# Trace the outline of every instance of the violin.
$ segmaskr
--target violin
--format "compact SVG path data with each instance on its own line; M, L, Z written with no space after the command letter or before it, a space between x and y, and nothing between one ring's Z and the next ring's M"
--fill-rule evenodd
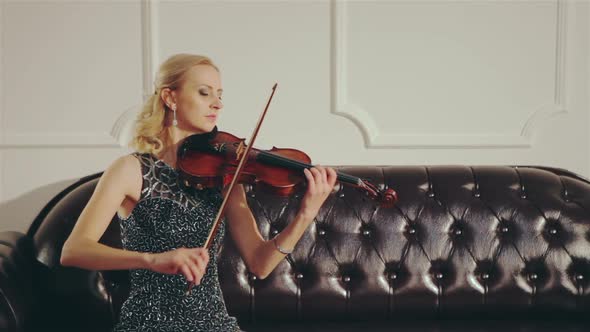
M216 125L211 132L188 136L181 144L177 151L177 167L180 179L187 187L201 189L216 187L228 187L204 246L208 250L212 244L212 240L219 229L220 221L227 203L230 192L237 183L245 183L258 186L283 196L287 196L294 192L296 188L307 180L303 174L304 168L312 168L311 159L302 151L284 148L280 149L273 147L269 152L252 147L277 86L275 82L272 93L263 112L260 117L248 145L241 139L227 132L218 131ZM341 183L352 185L364 190L372 198L378 201L385 207L391 207L397 200L397 194L391 187L382 191L368 181L337 171L337 180ZM193 284L189 283L185 296L190 293Z
M274 147L270 150L260 150L253 147L247 156L242 156L246 149L245 140L226 132L220 131L215 127L211 132L203 134L195 134L187 137L177 151L177 166L181 180L185 186L200 189L219 187L226 187L231 181L236 172L239 162L242 157L246 158L245 166L239 175L238 183L254 185L260 189L284 197L290 195L307 182L302 170L312 168L310 157L302 151L289 148L278 148ZM397 200L397 194L392 188L381 190L367 180L337 171L337 179L340 183L363 189L370 198L380 203L381 207L392 207Z

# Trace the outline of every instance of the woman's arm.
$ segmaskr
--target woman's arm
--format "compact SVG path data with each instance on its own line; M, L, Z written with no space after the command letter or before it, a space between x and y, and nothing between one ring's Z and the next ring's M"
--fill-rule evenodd
M74 266L91 270L101 270L143 268L148 268L148 257L147 253L128 251L110 247L97 242L103 234L126 196L131 196L133 186L141 188L141 182L138 185L137 181L141 181L141 174L138 162L133 156L123 156L114 161L112 165L103 173L89 201L82 211L71 233L63 245L60 261L63 266Z
M138 252L114 248L98 242L125 198L134 196L134 191L140 191L142 178L139 162L135 157L128 155L119 158L104 172L99 181L92 196L80 215L71 233L63 246L60 263L65 266L74 266L90 270L99 270L148 269L156 272L170 274L183 274L188 281L194 281L197 285L205 271L209 257L206 248L183 248L161 253Z
M226 215L231 236L237 247L249 270L259 278L264 280L285 256L276 247L273 240L265 241L259 233L255 219L247 203L243 186L237 185L232 191L227 203ZM325 168L317 166L309 170L304 170L308 183L307 190L295 219L280 233L275 237L278 245L284 249L294 248L304 232L314 219L323 203L333 189L337 176L335 171L331 168Z

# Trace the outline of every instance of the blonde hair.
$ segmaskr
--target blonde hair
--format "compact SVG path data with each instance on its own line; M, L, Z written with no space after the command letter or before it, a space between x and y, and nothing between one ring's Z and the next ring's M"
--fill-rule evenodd
M156 155L163 149L168 139L167 131L164 125L165 112L170 110L165 104L160 96L162 89L169 88L173 90L179 88L184 81L185 73L191 68L196 65L209 65L215 68L219 72L218 67L207 56L191 54L177 54L171 56L162 63L159 68L154 82L155 92L145 102L135 121L134 132L131 140L128 146L141 153L150 153Z

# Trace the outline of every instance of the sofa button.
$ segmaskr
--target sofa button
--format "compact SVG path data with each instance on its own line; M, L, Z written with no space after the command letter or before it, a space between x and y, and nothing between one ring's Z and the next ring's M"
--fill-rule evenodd
M544 238L551 246L556 247L562 247L567 242L571 241L571 238L567 236L567 230L564 229L560 221L555 219L548 220L543 233Z
M428 272L431 278L433 283L439 286L448 286L452 284L455 279L455 274L453 266L449 260L445 259L437 259L430 262L431 265Z
M403 235L404 235L407 240L411 242L418 243L422 236L420 225L416 224L417 225L407 224L406 223L405 227Z
M466 237L467 233L467 229L465 229L466 226L464 221L460 220L456 220L450 228L449 233L450 238L451 237L452 241L456 242L457 245L459 245L463 246L467 240Z
M574 283L579 289L579 291L586 292L582 289L587 289L590 282L590 261L584 258L573 256L571 262L566 270L569 276Z
M546 284L549 278L550 272L546 261L544 256L541 256L528 259L525 261L525 265L522 271L522 276L530 286L541 287Z
M384 271L384 277L388 282L391 287L398 288L404 285L408 282L410 273L403 263L405 262L395 261L390 262L386 263L386 268Z

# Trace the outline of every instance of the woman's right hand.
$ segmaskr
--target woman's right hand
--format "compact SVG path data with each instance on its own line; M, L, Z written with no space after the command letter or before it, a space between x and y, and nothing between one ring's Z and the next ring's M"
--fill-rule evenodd
M160 253L152 253L150 259L149 269L155 272L167 274L182 274L190 282L196 285L200 284L201 278L205 274L207 265L209 260L209 255L207 249L203 248L180 248L169 251Z

